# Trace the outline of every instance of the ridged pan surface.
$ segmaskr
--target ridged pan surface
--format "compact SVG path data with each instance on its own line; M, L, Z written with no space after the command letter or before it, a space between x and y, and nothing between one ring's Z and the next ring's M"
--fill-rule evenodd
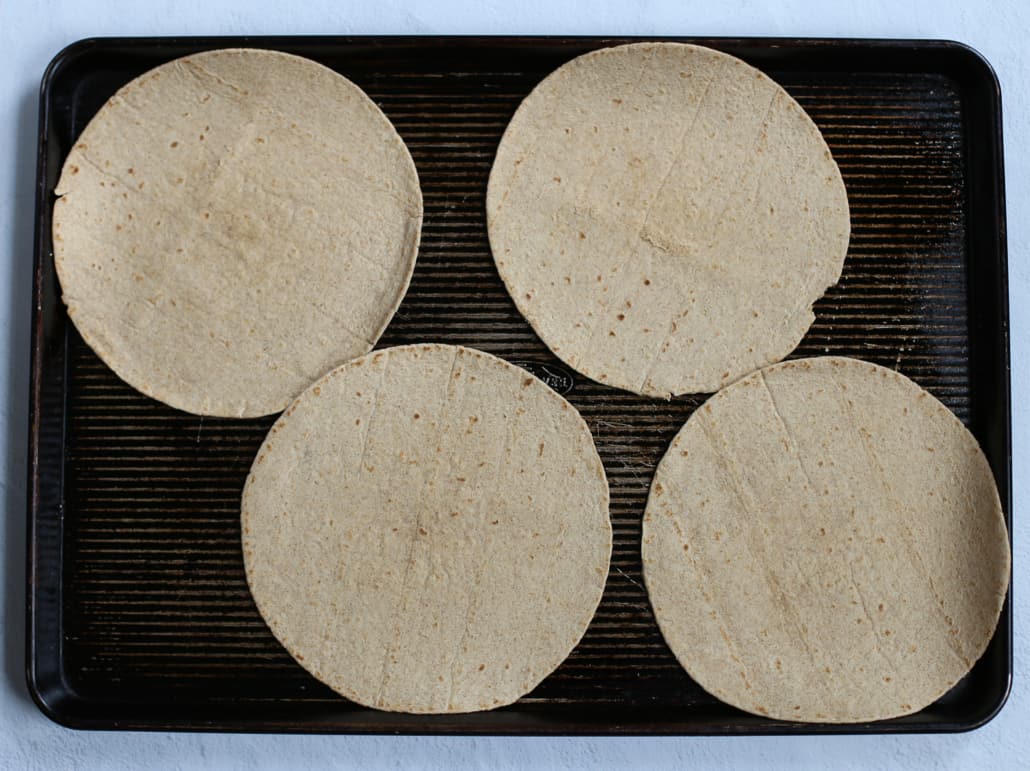
M473 346L529 368L564 392L589 423L608 474L615 542L607 588L593 624L566 663L505 714L429 719L373 713L344 702L301 669L268 632L248 593L240 548L239 498L251 461L273 419L237 421L190 416L148 399L121 382L84 344L51 297L49 338L63 351L63 513L59 581L62 672L79 705L100 704L91 725L312 730L507 732L765 732L789 728L724 707L698 687L677 664L658 632L640 576L640 523L652 474L669 442L705 394L660 401L608 388L574 374L548 351L515 309L494 267L487 240L484 207L487 179L499 139L520 100L554 67L603 40L438 43L319 43L260 41L326 62L362 86L393 122L410 149L420 176L426 209L422 241L411 288L378 346L430 341ZM966 120L961 82L951 73L878 71L875 56L868 56L868 70L818 70L819 51L801 46L770 57L766 46L739 42L722 46L762 67L797 99L822 130L843 174L851 205L853 234L841 281L815 307L816 321L793 356L848 355L896 368L936 395L975 431L994 419L980 413L995 395L972 372L971 243ZM51 120L65 148L112 91L150 65L217 42L179 43L165 49L103 41L85 55L79 90L67 88L63 113ZM980 666L938 704L885 730L953 730L994 697L999 669L997 661ZM58 169L63 158L54 152L45 163Z

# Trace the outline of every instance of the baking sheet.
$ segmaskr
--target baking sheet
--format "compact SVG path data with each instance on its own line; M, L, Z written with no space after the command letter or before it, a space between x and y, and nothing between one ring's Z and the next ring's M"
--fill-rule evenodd
M46 75L41 98L30 443L28 672L30 689L44 712L65 725L94 728L352 732L718 734L722 733L952 731L976 727L1002 706L1011 680L1011 613L1007 603L994 641L970 675L940 701L915 715L875 724L832 726L784 723L745 714L709 697L681 670L662 640L643 590L639 553L640 523L653 470L670 440L705 394L659 402L595 384L569 370L545 348L513 306L494 268L486 237L484 205L487 178L499 138L520 100L551 70L584 51L630 40L607 38L293 38L100 39L77 42L57 56ZM268 632L247 591L239 545L238 502L247 471L272 418L240 421L190 416L148 399L122 383L79 338L60 303L49 236L52 193L66 151L91 116L119 86L157 64L201 49L235 46L272 47L319 60L355 81L383 108L411 149L426 201L422 243L410 290L378 347L421 341L461 344L485 350L552 378L591 426L610 481L615 541L610 578L595 620L569 659L528 696L502 711L455 716L413 716L372 711L342 700L301 669ZM815 307L817 320L793 356L853 355L899 370L939 397L973 430L992 464L1007 513L1011 517L1007 293L998 83L986 62L961 45L937 42L757 39L689 39L737 55L766 71L793 95L820 126L842 170L852 209L853 235L842 279Z

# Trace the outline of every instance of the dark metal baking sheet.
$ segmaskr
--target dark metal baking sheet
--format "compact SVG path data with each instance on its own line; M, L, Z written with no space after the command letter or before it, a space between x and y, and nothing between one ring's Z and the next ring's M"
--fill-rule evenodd
M494 269L486 238L484 199L489 170L500 135L523 96L552 69L582 52L628 39L602 38L286 38L96 39L78 42L56 56L45 76L41 96L31 368L27 664L30 690L45 713L63 724L82 728L535 734L668 734L955 731L976 727L992 717L1007 697L1012 671L1010 604L984 657L950 693L918 714L885 722L845 726L797 725L747 715L708 696L682 671L661 639L642 587L639 553L640 520L651 476L664 448L704 395L661 402L614 390L575 376L548 352L517 312ZM509 708L467 716L413 716L371 711L340 699L296 665L266 629L247 592L239 545L238 500L250 462L271 420L203 419L176 411L134 392L101 363L69 324L56 283L50 237L52 194L66 151L92 115L117 88L152 66L198 50L231 46L271 47L307 56L338 70L366 90L392 120L413 153L425 195L424 233L411 288L379 346L429 340L473 346L553 375L593 430L610 481L615 541L611 573L596 619L569 659L530 694ZM843 354L897 368L934 393L970 427L987 452L1009 518L1011 481L1007 289L999 89L990 67L973 50L949 42L761 39L694 39L746 59L779 81L819 124L842 170L852 206L853 235L842 279L816 306L816 321L794 355Z

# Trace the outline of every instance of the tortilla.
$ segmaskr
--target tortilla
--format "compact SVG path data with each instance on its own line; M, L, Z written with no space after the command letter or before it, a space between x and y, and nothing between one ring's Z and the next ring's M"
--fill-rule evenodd
M760 370L716 394L686 422L657 469L643 522L644 578L665 641L687 671L709 693L741 709L782 720L839 723L873 721L916 712L938 699L966 674L983 653L995 630L1009 581L1010 553L1004 517L991 468L973 436L944 405L909 379L894 371L853 359L830 357L792 361Z
M306 390L273 426L253 465L242 498L243 547L249 588L271 631L304 668L343 696L369 707L417 713L453 713L489 709L510 703L531 690L564 660L583 635L599 602L606 581L612 543L606 477L586 424L570 404L528 372L480 351L443 345L418 345L381 350L338 368Z
M568 62L542 81L520 105L501 141L489 180L487 210L490 243L498 270L519 310L553 352L584 375L602 383L649 396L712 391L791 352L814 320L811 304L839 279L850 235L849 203L841 175L818 129L793 98L767 76L734 57L701 47L676 43L639 43L594 51Z
M56 267L70 318L95 353L131 387L181 410L204 415L250 417L279 412L309 384L332 367L372 349L408 288L421 228L422 202L415 166L399 135L375 104L352 82L313 61L274 51L238 49L202 52L159 66L120 89L93 118L69 153L56 192L53 231Z

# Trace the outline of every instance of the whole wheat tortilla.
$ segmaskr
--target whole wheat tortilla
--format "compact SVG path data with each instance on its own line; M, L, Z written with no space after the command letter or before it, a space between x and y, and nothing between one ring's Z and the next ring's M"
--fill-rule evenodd
M599 602L607 576L612 541L606 477L586 423L566 401L528 372L479 351L444 345L418 345L381 350L336 369L305 391L273 426L253 465L242 499L243 548L248 581L259 610L275 635L306 670L347 698L378 709L423 713L469 712L509 704L529 691L566 658L586 629Z
M662 633L683 667L708 692L744 710L785 720L839 723L877 720L919 711L951 688L984 652L997 623L1009 580L1009 541L993 474L974 437L942 403L899 373L854 359L828 357L793 361L762 369L716 394L686 422L657 469L643 522L644 578Z
M489 180L487 211L490 243L498 269L516 305L546 344L568 364L596 381L649 396L711 391L792 351L814 320L811 306L840 276L850 233L849 205L841 175L817 127L793 99L770 78L736 58L706 48L676 43L640 43L599 50L571 60L540 83L518 108L501 141Z
M313 61L274 51L238 49L204 52L161 65L121 88L89 123L69 153L56 192L53 226L56 265L69 315L87 343L126 382L151 397L196 414L248 417L278 412L317 377L336 365L371 350L406 291L415 261L423 206L415 166L400 137L375 104L352 82Z

